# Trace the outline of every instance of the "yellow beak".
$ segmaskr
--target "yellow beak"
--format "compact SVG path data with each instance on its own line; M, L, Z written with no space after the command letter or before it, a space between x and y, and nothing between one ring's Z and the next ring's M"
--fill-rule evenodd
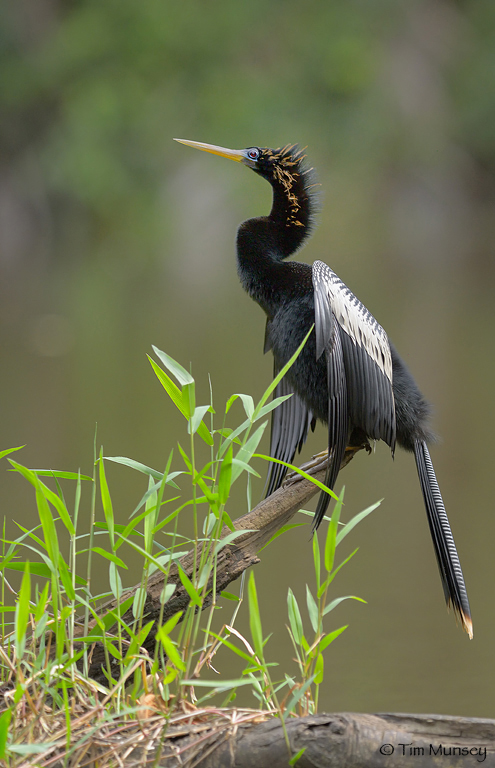
M174 139L174 140L197 149L228 158L238 162L246 161L245 150L234 150L204 143L194 141L179 139Z

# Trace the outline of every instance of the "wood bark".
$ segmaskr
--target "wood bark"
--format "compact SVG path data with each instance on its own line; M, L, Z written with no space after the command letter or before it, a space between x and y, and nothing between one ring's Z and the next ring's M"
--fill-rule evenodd
M303 747L306 751L297 763L298 768L425 768L454 766L460 768L482 765L486 767L495 768L495 721L435 715L371 714L337 713L288 720L287 725L292 755L297 754ZM199 768L287 768L289 761L287 747L280 721L276 719L252 726L241 726L233 739L226 740L197 764ZM162 766L173 767L173 763L162 762Z
M254 724L215 721L205 724L199 719L169 727L164 738L158 734L156 717L142 723L133 735L117 731L93 744L85 754L84 766L91 768L101 765L116 765L111 756L118 753L121 764L129 768L153 764L162 768L281 768L287 768L290 758L305 749L296 764L298 768L432 768L472 768L477 765L495 768L495 720L419 714L375 714L333 713L297 718L288 718L286 725L290 747L288 748L280 720L275 718ZM50 760L51 768L63 768L62 760ZM101 757L106 757L106 763L100 763Z
M495 722L491 720L480 720L433 715L409 715L389 714L377 715L342 713L303 718L287 722L290 741L293 755L305 746L305 752L297 764L299 768L403 768L430 766L471 766L481 758L486 766L495 766ZM219 752L198 764L202 768L253 768L265 765L271 768L285 768L288 764L286 747L281 726L276 720L241 731L233 761L226 743Z

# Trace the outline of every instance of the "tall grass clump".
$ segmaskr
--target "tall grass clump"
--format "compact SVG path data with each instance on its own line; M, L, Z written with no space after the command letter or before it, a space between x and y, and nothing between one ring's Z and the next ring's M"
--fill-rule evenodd
M261 477L253 465L271 411L287 397L269 398L300 351L301 347L255 405L251 395L233 394L219 418L210 392L210 403L197 405L195 380L178 362L154 347L158 362L150 358L151 366L171 401L184 417L188 431L159 471L126 457L105 457L95 448L92 474L30 469L17 462L17 447L0 452L0 456L33 487L39 522L30 530L17 521L19 537L9 540L3 530L0 566L2 591L0 661L0 760L13 767L31 760L37 765L52 765L57 757L67 766L92 745L117 733L139 732L144 718L159 717L162 738L183 713L227 712L239 686L249 686L255 705L244 717L277 715L284 724L288 716L315 713L325 672L324 655L346 626L332 626L333 610L345 599L360 600L356 596L334 597L331 590L335 576L357 551L335 566L337 547L354 526L375 508L375 504L342 526L339 521L344 492L336 500L323 541L313 536L314 585L307 585L304 611L288 588L288 628L297 661L293 671L280 674L263 630L254 572L249 573L244 601L244 575L237 595L216 589L218 553L247 530L236 530L227 508L233 484L245 479L247 512L251 507L253 477ZM108 462L123 464L145 476L145 491L124 525L116 519L107 475ZM238 659L239 675L233 680L211 672L214 655L221 646ZM150 620L146 605L149 581L158 571L163 578L159 616ZM142 559L142 569L130 580L137 588L124 588L122 578L127 568L122 547L130 547ZM223 601L232 601L232 617L219 627L215 612ZM182 608L170 615L167 609L179 585L187 596ZM247 609L251 636L245 636L235 627L238 611ZM100 675L89 674L96 643L104 650ZM103 593L94 572L104 564L108 574L108 587ZM234 402L241 402L244 413L241 423L230 427ZM198 464L199 443L207 445L208 462ZM187 573L182 558L192 552L192 566ZM89 520L89 528L80 523L82 505ZM285 525L276 536L295 525Z

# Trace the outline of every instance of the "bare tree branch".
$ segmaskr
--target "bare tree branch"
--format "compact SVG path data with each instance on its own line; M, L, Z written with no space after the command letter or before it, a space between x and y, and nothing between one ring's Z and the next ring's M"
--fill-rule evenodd
M241 535L230 544L223 547L217 555L216 578L216 594L220 593L233 581L240 577L248 567L259 562L258 552L282 526L286 524L306 502L320 491L315 484L299 475L291 474L280 489L262 501L251 511L235 520L234 527L238 530L246 529L246 533ZM180 580L177 564L172 564L167 582L176 586L174 594L164 607L163 614L164 621L188 607L189 597ZM165 585L165 578L162 572L156 571L148 581L144 613L147 621L158 619L161 609L160 596ZM101 668L106 665L103 644L96 642L92 650L89 676L103 683L107 681ZM196 553L192 550L179 561L182 569L192 580L195 557L198 563L202 544ZM326 459L314 468L314 462L309 463L317 480L324 482ZM116 609L117 601L113 598L99 609L100 616ZM155 633L154 627L143 645L151 654L154 650ZM345 466L364 445L348 450L341 466ZM208 584L209 595L203 603L203 610L212 603L213 575ZM123 593L120 603L133 596L141 585L139 584ZM132 625L133 615L130 608L122 617L125 624ZM118 677L118 662L111 658L112 674ZM221 538L231 533L228 527L223 528ZM96 625L94 620L89 628Z

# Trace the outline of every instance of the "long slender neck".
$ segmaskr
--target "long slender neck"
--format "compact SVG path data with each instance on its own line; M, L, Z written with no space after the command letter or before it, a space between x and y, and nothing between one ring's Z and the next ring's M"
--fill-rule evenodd
M269 315L273 314L274 307L279 303L284 283L283 277L284 267L283 260L297 251L310 233L312 208L311 198L305 185L303 175L299 173L291 173L282 168L270 179L273 190L273 201L270 216L246 220L240 225L237 235L237 250L238 272L242 285L254 300L258 302Z

